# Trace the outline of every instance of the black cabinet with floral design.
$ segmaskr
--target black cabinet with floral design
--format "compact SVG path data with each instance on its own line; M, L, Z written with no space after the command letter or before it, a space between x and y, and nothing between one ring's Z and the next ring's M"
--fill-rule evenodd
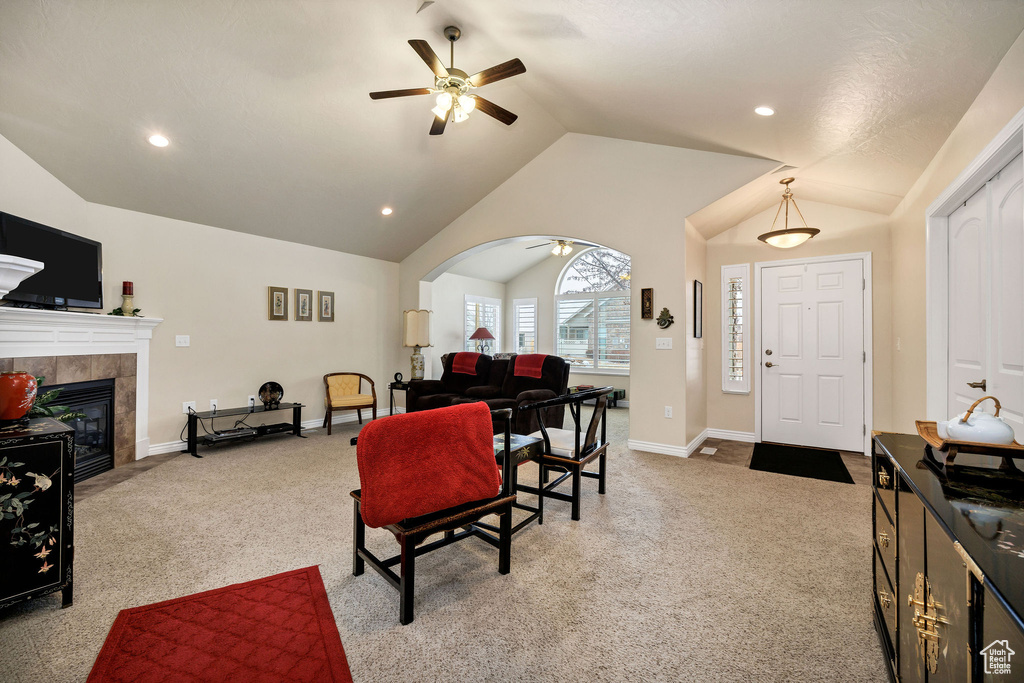
M53 419L41 417L23 426L11 426L0 429L0 608L35 597L62 591L62 607L72 605L74 462L73 429Z

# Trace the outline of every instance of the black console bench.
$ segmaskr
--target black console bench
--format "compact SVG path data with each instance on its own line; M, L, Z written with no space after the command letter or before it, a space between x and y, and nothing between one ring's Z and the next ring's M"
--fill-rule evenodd
M301 432L301 411L303 403L281 403L270 407L260 406L201 412L190 412L188 416L187 437L187 447L185 451L198 458L203 456L198 455L197 448L199 440L198 427L199 420L210 420L212 425L215 418L235 418L235 425L228 429L214 431L203 435L202 440L207 446L223 442L245 439L251 439L270 434L289 433L304 438ZM292 421L272 424L255 426L238 425L240 416L247 416L256 414L288 410L292 409Z

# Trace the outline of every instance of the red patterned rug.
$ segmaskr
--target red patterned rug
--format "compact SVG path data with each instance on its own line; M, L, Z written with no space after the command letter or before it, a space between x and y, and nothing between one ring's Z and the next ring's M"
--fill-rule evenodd
M89 675L89 683L110 682L213 681L319 681L352 682L339 634L318 567L314 566L162 602L120 611Z

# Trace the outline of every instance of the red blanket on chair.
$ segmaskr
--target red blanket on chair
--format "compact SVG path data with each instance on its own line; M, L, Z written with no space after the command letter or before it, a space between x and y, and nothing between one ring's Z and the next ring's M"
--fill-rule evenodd
M485 403L478 402L393 416L368 423L360 432L357 447L357 461L361 486L361 513L367 526L380 527L465 503L494 497L499 493L501 481L493 450L493 428L489 409Z
M542 366L548 354L523 354L515 356L514 376L519 376L535 378L542 378Z
M457 352L453 360L452 371L459 374L467 374L472 375L476 374L476 367L479 357L483 354L470 352Z

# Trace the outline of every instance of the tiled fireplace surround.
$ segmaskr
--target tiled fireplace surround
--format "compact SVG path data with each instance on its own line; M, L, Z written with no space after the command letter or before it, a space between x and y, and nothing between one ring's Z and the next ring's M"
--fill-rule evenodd
M114 379L114 463L117 467L149 454L148 413L149 345L153 328L163 320L152 318L128 318L85 313L33 310L2 307L0 311L0 371L26 371L46 378L44 386L104 379Z

